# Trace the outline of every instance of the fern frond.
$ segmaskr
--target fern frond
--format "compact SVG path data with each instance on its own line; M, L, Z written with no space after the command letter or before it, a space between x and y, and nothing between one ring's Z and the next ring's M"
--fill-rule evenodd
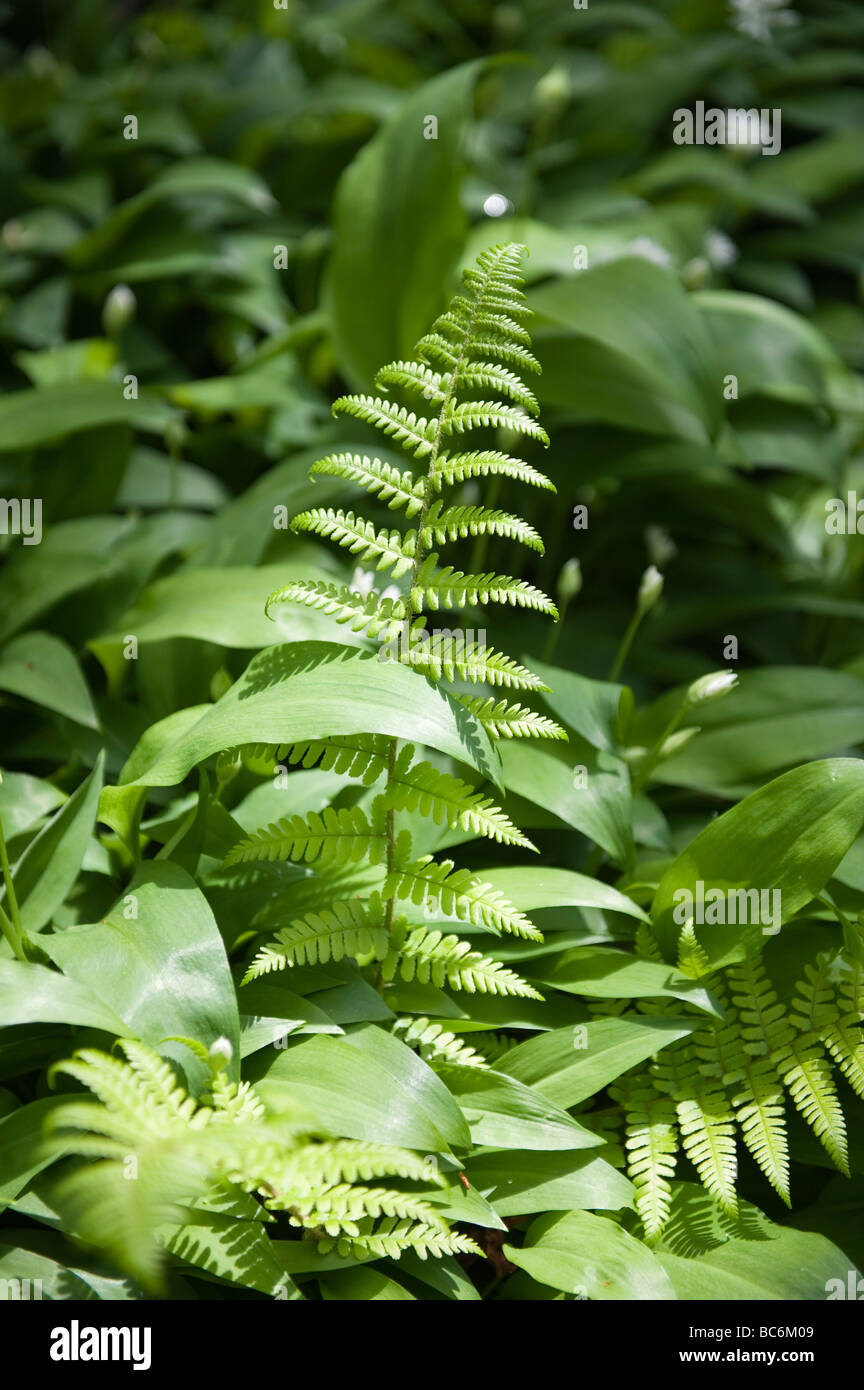
M371 639L383 634L383 640L388 640L403 628L407 610L403 600L381 598L374 590L364 597L344 586L324 581L311 581L297 580L273 592L267 600L266 611L279 602L293 602L325 612L341 624L350 623L352 632L364 632Z
M411 627L405 640L404 625L391 638L386 650L405 664L435 680L445 678L452 681L458 677L474 684L486 683L509 688L543 691L547 688L539 678L522 666L503 654L487 647L475 644L473 636L448 629L424 630L425 618L420 618Z
M409 745L399 756L384 797L385 803L398 810L418 811L423 815L474 834L481 834L500 843L516 844L529 849L535 848L494 802L475 791L466 783L424 761L406 765L414 750Z
M671 1203L671 1183L677 1164L678 1142L675 1107L669 1096L659 1095L646 1079L631 1081L629 1085L611 1090L610 1095L624 1105L626 1117L625 1146L627 1157L627 1172L636 1189L636 1207L649 1242L657 1239L668 1219Z
M435 1227L441 1232L447 1232L447 1223L430 1203L410 1193L382 1188L342 1183L300 1196L294 1194L276 1203L289 1211L291 1226L320 1227L330 1236L346 1235L350 1237L360 1236L363 1220L387 1217L419 1223L425 1227Z
M551 719L526 707L490 697L458 695L454 697L473 714L493 738L537 737L564 740L568 737L565 730Z
M371 494L377 495L392 510L404 508L409 518L422 509L426 486L426 479L415 480L409 471L404 471L379 459L351 454L339 454L325 457L312 465L311 473L341 477L362 487Z
M475 477L506 476L522 482L556 492L555 485L539 470L517 458L495 450L481 450L454 454L441 453L437 459L430 477L430 486L440 489L443 485L453 485Z
M437 435L437 422L417 416L388 399L363 395L350 395L339 398L332 406L333 413L344 413L380 429L420 459L431 452Z
M784 1006L779 1001L771 983L766 977L763 964L759 958L752 958L731 967L728 972L732 986L734 1005L739 1009L745 1050L752 1056L762 1056L781 1052L792 1037L792 1030Z
M440 1257L445 1255L470 1254L481 1255L482 1251L471 1238L460 1233L442 1230L436 1225L425 1226L393 1218L381 1220L378 1226L353 1239L345 1236L324 1238L318 1241L318 1252L325 1254L335 1251L345 1257L353 1256L358 1259L373 1257L399 1259L404 1250L411 1250L423 1261L431 1255Z
M536 397L515 373L504 367L491 362L471 361L463 364L455 374L453 380L454 387L467 387L471 389L490 389L502 392L531 413L535 415L539 413L539 405Z
M427 1158L395 1146L370 1141L337 1140L306 1144L288 1152L282 1144L265 1144L245 1152L243 1178L247 1186L258 1187L263 1180L275 1195L267 1204L277 1210L291 1202L296 1191L316 1192L346 1184L389 1176L443 1185L443 1180Z
M295 965L325 964L331 960L337 961L346 956L370 955L377 960L386 954L388 938L384 923L384 912L378 895L373 894L365 904L357 900L336 902L319 912L311 912L278 931L273 941L261 949L246 972L244 984L272 971Z
M381 968L383 980L393 980L397 974L406 982L432 983L438 988L448 987L463 992L542 999L542 995L510 969L472 949L470 945L454 935L443 935L438 931L427 932L424 927L417 927L410 932L400 946L388 954Z
M351 513L329 508L319 508L298 514L291 521L291 530L311 532L331 539L365 561L377 560L376 568L380 570L393 569L393 578L398 578L412 567L416 543L416 532L410 531L403 536L398 530L376 529L375 524Z
M830 1064L817 1048L796 1040L790 1043L778 1061L781 1074L796 1106L841 1172L850 1177L848 1157L845 1120L832 1078Z
M321 813L310 811L305 818L298 815L290 816L257 831L236 843L231 849L224 862L225 867L240 863L292 860L300 862L320 861L322 865L341 865L363 859L373 864L380 863L385 854L386 844L383 821L373 804L372 820L361 807L324 808Z
M307 740L277 747L278 761L307 769L317 765L324 771L334 770L362 781L364 785L370 786L386 772L388 739L385 735L369 734L335 735L319 740Z
M544 428L529 415L517 407L504 405L494 401L470 401L451 406L444 414L442 420L442 429L445 434L450 435L480 428L499 428L517 431L548 446L549 438Z
M746 1066L740 1079L740 1088L732 1097L738 1123L745 1143L758 1165L787 1206L791 1206L789 1186L789 1160L783 1088L772 1063L764 1061Z
M725 1093L712 1084L695 1082L689 1096L678 1100L676 1107L679 1126L685 1152L695 1167L706 1190L717 1199L724 1211L734 1216L737 1212L736 1180L737 1176L737 1156L734 1124L730 1106Z
M864 1100L864 1034L861 1027L864 1022L864 970L854 962L847 977L841 982L838 991L840 1007L837 1018L826 1026L822 1034L823 1041L856 1094Z
M397 386L422 393L426 398L436 404L443 401L447 393L447 385L442 383L442 374L435 371L425 364L412 361L396 361L386 365L378 371L375 383L377 387Z
M692 979L698 979L712 972L708 956L695 934L695 930L692 920L688 920L680 933L678 943L678 969L680 973Z
M438 556L433 553L424 560L412 589L412 603L417 612L424 601L434 610L444 607L462 607L493 602L535 609L557 618L557 609L549 597L528 582L505 575L487 574L466 574L449 566L437 570Z
M443 511L441 501L436 501L429 510L421 535L423 545L442 544L462 538L491 534L519 541L540 553L544 553L543 543L537 531L519 517L499 510L475 506L452 506Z
M431 1065L439 1063L488 1069L488 1063L484 1057L454 1034L444 1029L443 1025L426 1017L421 1016L397 1019L393 1031L409 1046L415 1047L422 1059Z
M428 904L448 915L452 914L498 934L507 933L534 940L543 940L542 935L526 916L512 905L501 892L467 869L456 869L452 860L434 861L430 854L410 863L397 862L387 877L381 891L384 897L398 897L418 905Z

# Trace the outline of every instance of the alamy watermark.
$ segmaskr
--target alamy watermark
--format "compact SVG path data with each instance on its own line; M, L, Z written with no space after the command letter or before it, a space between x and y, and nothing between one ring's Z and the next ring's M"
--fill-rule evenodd
M0 535L10 535L21 536L23 545L38 545L42 538L42 499L0 498Z
M704 881L697 880L695 892L685 888L675 890L672 897L676 905L673 910L673 921L682 926L691 921L696 925L739 925L752 924L761 926L763 934L774 935L779 932L782 922L782 902L780 889L730 889L710 888L706 890Z
M736 145L760 148L762 155L774 156L781 151L781 110L777 108L706 108L704 101L697 101L694 109L678 108L673 114L673 141L679 145Z

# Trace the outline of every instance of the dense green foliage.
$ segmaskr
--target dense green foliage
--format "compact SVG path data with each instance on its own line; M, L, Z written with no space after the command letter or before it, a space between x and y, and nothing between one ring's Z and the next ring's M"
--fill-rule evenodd
M0 564L0 1280L38 1279L50 1299L824 1299L864 1266L864 667L856 488L864 499L862 12L850 4L489 4L484 0L129 6L82 0L9 15L0 43ZM701 103L782 113L781 149L676 144L673 113Z

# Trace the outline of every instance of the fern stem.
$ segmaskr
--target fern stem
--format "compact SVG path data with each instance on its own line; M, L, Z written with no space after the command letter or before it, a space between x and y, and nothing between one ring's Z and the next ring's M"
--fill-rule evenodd
M395 864L395 810L388 796L388 806L385 823L386 851L386 865L388 877L393 872ZM397 748L397 738L390 738L387 745L387 765L386 786L388 794L391 787L396 760ZM395 899L392 895L386 900L385 919L385 928L389 937L392 930L395 906Z
M432 500L432 478L440 451L445 417L453 397L458 373L465 360L481 298L478 293L465 333L459 357L451 372L448 388L440 407L437 419L434 439L426 472L422 506L417 521L417 542L410 577L403 632L406 650L410 650L410 629L412 611L418 616L423 612L423 597L421 592L418 608L414 608L413 596L424 557L423 534ZM391 804L386 813L387 869L388 876L393 872L395 861L395 811ZM387 774L386 785L389 792L396 760L397 740L390 739L387 748ZM395 896L390 896L385 903L385 928L389 937L392 931L395 909ZM376 987L380 985L381 973L379 969Z

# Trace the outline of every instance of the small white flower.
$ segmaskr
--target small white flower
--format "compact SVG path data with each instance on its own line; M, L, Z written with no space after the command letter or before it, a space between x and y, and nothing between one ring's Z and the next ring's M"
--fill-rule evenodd
M646 528L645 535L646 545L651 562L659 568L664 567L677 553L677 547L667 531L661 526L652 524Z
M670 267L672 263L672 258L668 251L651 237L643 235L635 238L627 244L626 251L631 254L650 262L666 268Z
M730 8L732 12L732 26L740 32L764 41L770 40L772 28L792 27L800 22L800 15L785 6L785 0L730 0Z
M654 607L662 594L664 583L664 577L654 565L650 565L645 571L643 575L637 597L637 608L640 614L644 615Z
M209 1050L210 1056L214 1058L223 1058L226 1063L231 1061L233 1054L233 1046L225 1036L221 1036L214 1041Z
M495 218L503 216L513 210L513 206L509 200L501 194L496 193L488 196L485 200L483 205L483 209L487 216Z
M738 676L736 672L731 671L725 672L721 671L707 674L691 684L687 693L687 700L689 704L704 703L724 696L737 686Z
M350 589L364 599L368 598L374 587L376 577L374 572L364 570L361 566L354 569L350 583ZM395 585L388 585L380 595L381 599L389 598L395 600L402 597L401 590Z
M735 262L739 256L738 248L729 236L718 228L710 228L706 235L704 243L707 255L713 266L722 269L727 267Z

